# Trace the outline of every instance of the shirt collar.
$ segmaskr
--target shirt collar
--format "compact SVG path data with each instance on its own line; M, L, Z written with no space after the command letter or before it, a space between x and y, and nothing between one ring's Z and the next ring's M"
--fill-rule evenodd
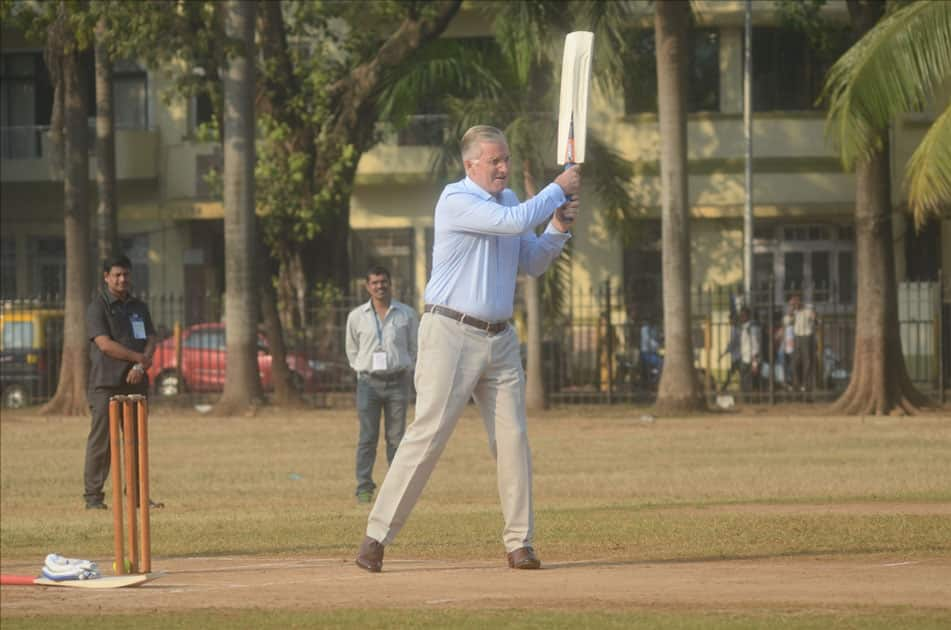
M485 190L467 176L463 179L463 185L471 192L475 194L484 200L491 200L501 204L501 200L504 190L497 197Z
M119 303L128 304L133 302L135 298L131 293L127 293L126 299L124 301L114 294L107 288L103 288L102 293L107 299L109 306L118 302Z
M361 307L365 312L369 312L373 310L373 303L371 298ZM388 310L393 310L398 301L391 297L391 301L389 305Z

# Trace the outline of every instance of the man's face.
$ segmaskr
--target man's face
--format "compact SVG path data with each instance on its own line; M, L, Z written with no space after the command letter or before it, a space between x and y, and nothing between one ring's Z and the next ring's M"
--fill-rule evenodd
M131 285L131 270L120 266L113 266L108 272L104 273L104 279L110 292L119 297L124 297L128 292Z
M381 274L377 275L372 274L367 277L366 286L367 290L371 297L377 300L384 301L388 301L390 292L390 279L385 275Z
M466 172L469 178L483 189L494 195L501 193L507 186L509 175L510 155L507 143L481 142L481 154L476 160L465 160Z

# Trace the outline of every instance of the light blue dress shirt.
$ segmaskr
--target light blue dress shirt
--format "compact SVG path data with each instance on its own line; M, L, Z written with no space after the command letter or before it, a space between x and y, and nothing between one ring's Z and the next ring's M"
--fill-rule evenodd
M505 189L498 200L467 177L444 188L435 208L433 262L432 276L425 290L425 303L444 306L490 322L504 321L512 317L517 272L538 276L557 258L570 236L549 225L542 235L535 235L534 228L548 219L556 209L568 201L560 185L553 183L522 204L510 189Z

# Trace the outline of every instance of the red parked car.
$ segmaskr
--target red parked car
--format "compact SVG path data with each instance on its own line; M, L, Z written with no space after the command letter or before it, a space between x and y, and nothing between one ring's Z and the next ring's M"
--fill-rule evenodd
M205 323L191 326L182 331L181 342L181 365L176 365L175 341L173 337L164 340L157 346L148 375L155 393L164 397L174 396L182 392L223 392L226 370L227 355L224 324L218 323ZM334 390L344 388L351 376L349 367L311 359L299 352L288 351L286 361L292 372L293 385L301 392L310 392ZM272 358L264 335L258 334L258 363L262 387L267 391L272 390Z

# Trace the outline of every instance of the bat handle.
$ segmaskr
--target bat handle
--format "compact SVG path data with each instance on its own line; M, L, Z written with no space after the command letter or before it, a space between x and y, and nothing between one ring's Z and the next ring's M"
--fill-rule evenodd
M564 166L565 171L577 165L573 162L566 162ZM574 219L572 218L570 219L563 219L564 223L569 224L569 225L573 223ZM567 199L570 201L576 198L572 195L566 195Z

